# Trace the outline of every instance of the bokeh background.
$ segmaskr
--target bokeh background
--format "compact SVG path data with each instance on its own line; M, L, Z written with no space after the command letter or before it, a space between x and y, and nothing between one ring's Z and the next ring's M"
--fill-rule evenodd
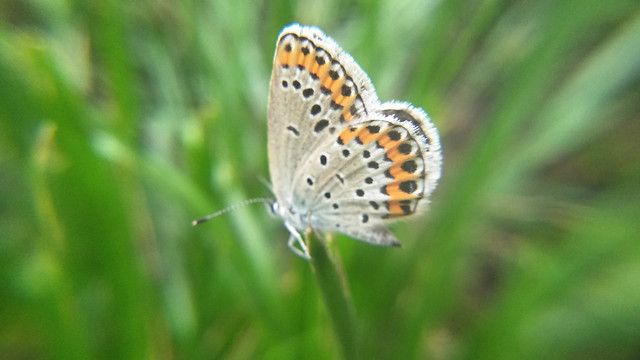
M310 266L286 249L287 230L260 205L242 208L198 227L190 227L190 220L248 198L269 196L266 139L268 88L275 41L280 28L291 22L317 25L339 42L370 75L382 100L403 99L425 108L441 132L445 163L440 184L425 217L392 227L404 249L377 248L337 235L337 241L356 314L362 359L638 359L640 350L640 4L637 0L333 1L144 0L140 1L4 0L0 4L0 352L2 359L218 359L331 359L343 356Z

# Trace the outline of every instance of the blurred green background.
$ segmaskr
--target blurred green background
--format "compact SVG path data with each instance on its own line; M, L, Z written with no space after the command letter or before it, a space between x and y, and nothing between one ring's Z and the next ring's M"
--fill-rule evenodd
M362 359L637 359L640 355L640 4L637 0L333 1L90 1L6 0L0 2L0 352L2 359L215 359L329 359L341 357L340 338L336 337L310 266L286 249L287 230L260 205L243 208L195 228L189 221L247 198L270 196L261 179L267 179L266 114L271 64L277 33L292 21L319 26L352 54L372 79L382 100L403 99L425 108L441 132L445 164L430 212L418 221L400 223L392 227L404 249L377 248L339 235L337 240L355 311Z

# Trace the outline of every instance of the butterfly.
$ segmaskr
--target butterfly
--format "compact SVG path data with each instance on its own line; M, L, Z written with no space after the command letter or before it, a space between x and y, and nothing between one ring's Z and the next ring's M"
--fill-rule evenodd
M413 217L424 211L441 175L442 157L438 131L423 110L408 103L399 101L380 102L370 79L360 66L332 39L316 27L299 25L294 23L283 28L278 37L273 63L268 106L268 152L270 176L275 200L271 205L272 211L282 218L290 234L288 247L302 258L311 258L300 233L310 228L320 232L337 232L371 244L385 246L400 246L399 242L387 226L395 220Z

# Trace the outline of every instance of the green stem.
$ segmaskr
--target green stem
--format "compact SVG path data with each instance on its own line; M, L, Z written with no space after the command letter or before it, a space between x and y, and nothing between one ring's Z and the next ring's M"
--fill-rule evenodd
M327 235L324 242L311 230L306 233L307 244L311 257L310 263L321 293L328 313L331 318L335 333L345 359L358 359L361 353L359 347L359 339L352 302L339 255L334 243L333 235Z

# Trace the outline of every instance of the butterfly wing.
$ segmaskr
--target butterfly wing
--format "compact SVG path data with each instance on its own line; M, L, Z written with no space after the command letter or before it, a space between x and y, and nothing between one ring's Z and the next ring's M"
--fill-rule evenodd
M310 223L318 230L341 232L354 238L378 245L399 245L395 237L386 227L390 222L420 213L428 203L428 198L435 188L440 175L441 155L438 133L423 111L406 103L391 102L383 104L367 119L348 126L311 154L299 170L294 185L296 199L303 199L311 214Z
M319 147L328 134L338 133L349 121L366 117L368 112L367 108L378 102L369 79L348 54L344 53L336 43L317 28L293 24L284 28L279 36L274 57L270 89L268 116L268 143L270 174L276 199L281 204L292 204L294 175L303 163L308 151Z

